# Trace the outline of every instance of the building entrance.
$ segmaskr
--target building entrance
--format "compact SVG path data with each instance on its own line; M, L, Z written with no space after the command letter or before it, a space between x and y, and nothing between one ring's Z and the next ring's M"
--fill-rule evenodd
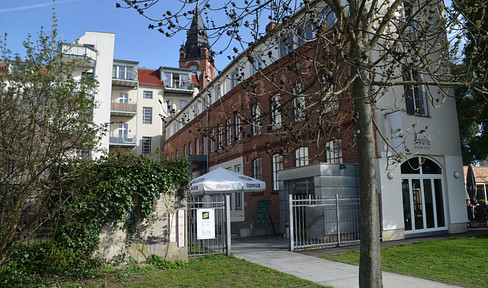
M424 157L413 157L401 165L402 181L402 191L405 234L415 232L419 232L446 229L443 189L443 175L442 168L432 160Z

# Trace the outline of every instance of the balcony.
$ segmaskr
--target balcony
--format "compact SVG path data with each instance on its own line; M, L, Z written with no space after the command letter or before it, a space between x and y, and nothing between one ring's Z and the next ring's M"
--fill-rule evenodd
M62 44L62 50L64 54L64 57L72 59L78 59L82 60L81 64L87 67L94 67L96 61L97 53L96 49L89 45L66 44Z
M131 137L121 137L116 134L112 135L111 134L109 141L109 145L116 146L136 146L136 138L135 136Z
M112 76L112 84L118 86L132 87L136 87L138 82L138 77L137 66L135 65L126 66L124 65L116 65L116 63L113 67Z
M115 116L132 117L136 115L137 108L136 104L132 103L124 103L112 102L111 105L111 115Z

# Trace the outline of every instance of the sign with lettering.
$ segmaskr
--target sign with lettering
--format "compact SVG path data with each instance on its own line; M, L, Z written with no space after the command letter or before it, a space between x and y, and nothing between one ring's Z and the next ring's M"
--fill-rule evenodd
M215 213L214 209L197 209L197 240L211 239L215 239Z
M264 200L258 202L257 214L256 215L255 228L265 228L267 225L268 218L269 216L270 200Z

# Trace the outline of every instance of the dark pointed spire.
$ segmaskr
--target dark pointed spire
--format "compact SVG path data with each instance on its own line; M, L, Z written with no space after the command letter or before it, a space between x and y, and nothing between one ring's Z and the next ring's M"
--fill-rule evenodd
M185 44L186 53L187 57L186 59L188 60L201 58L201 49L204 48L210 50L210 46L209 44L205 26L197 3L195 8L193 17L190 29L187 33L187 40Z

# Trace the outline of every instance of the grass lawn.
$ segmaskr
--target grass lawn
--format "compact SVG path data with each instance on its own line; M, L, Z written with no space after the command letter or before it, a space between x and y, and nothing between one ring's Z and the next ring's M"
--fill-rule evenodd
M487 273L488 271L488 235L481 235L479 236L472 236L456 237L439 240L430 241L386 247L381 248L382 266L382 270L407 275L423 278L466 287L487 287L488 283ZM326 259L357 265L359 265L359 251L351 251L343 254L322 255L318 257Z
M105 271L100 276L93 279L80 281L69 281L57 282L62 287L112 287L116 288L121 287L136 287L140 288L151 287L323 287L315 283L269 269L234 257L220 256L210 256L190 260L189 264L183 267L177 269L161 270L154 268L154 266L135 266L124 268L123 270Z

